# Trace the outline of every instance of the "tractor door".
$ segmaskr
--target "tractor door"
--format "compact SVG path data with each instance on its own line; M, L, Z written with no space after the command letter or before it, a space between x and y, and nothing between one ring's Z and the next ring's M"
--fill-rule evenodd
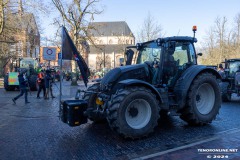
M168 42L164 59L163 70L163 84L165 84L170 88L174 87L175 84L178 79L181 75L183 71L184 71L191 66L197 64L196 60L196 56L194 47L192 43L188 42L184 42L179 41L181 42Z

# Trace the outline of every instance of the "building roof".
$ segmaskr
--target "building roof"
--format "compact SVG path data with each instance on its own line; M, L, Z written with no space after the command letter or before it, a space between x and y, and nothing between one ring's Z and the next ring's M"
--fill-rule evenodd
M35 18L33 14L31 13L23 13L22 18L21 25L22 29L28 29L29 26L33 31L34 31L35 35L39 35L39 33L38 26L37 26Z
M36 35L40 35L39 32L35 17L33 14L33 13L24 12L22 13L17 13L13 14L11 21L13 23L17 23L15 24L11 24L15 26L13 27L19 28L17 29L28 31L28 32L31 31Z
M125 45L121 44L123 45L97 45L95 48L94 46L90 46L90 54L93 53L101 53L105 52L107 54L112 54L113 52L118 53L120 53L124 52L126 47L130 45Z
M133 36L133 34L128 25L125 21L119 21L115 22L94 22L90 23L90 27L94 29L92 29L90 30L90 34L92 34L94 36L131 36L129 35Z

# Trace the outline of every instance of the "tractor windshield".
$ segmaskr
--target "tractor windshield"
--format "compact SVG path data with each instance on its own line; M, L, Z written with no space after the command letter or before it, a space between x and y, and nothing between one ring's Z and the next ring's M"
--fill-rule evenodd
M154 61L155 57L156 58L160 59L161 48L159 46L158 47L156 42L151 42L149 43L143 44L143 45L140 50L139 50L137 59L136 63L139 64L143 63L147 61Z
M231 76L235 76L235 74L238 69L240 65L240 61L233 61L235 62L230 62L229 65L229 75Z
M32 68L37 68L38 63L37 62L37 61L31 58L22 58L20 62L20 68L29 68L29 65L32 65L34 67Z

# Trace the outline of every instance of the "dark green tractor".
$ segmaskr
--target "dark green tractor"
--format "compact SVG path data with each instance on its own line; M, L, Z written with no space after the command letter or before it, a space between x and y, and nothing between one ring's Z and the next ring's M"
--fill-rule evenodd
M224 71L219 73L222 74L222 81L221 85L222 91L222 97L223 101L227 102L231 101L232 94L234 94L234 93L238 96L240 96L240 84L238 83L239 75L240 59L226 59L225 62L222 63L222 66L224 66ZM238 74L237 72L238 70Z
M211 68L201 65L197 65L197 55L195 51L194 44L198 40L192 37L171 37L163 38L143 43L136 44L137 54L131 51L127 51L127 58L128 65L115 68L108 72L102 79L98 79L95 83L86 90L83 96L83 100L64 101L60 109L60 114L63 122L67 123L71 126L76 126L86 122L87 117L93 121L107 120L111 129L124 136L135 139L146 136L153 131L156 126L161 115L160 112L164 112L172 115L176 115L191 125L202 125L210 123L215 119L219 111L221 104L221 96L220 87L218 81L222 79L217 71ZM131 64L132 61L136 64ZM70 107L72 110L68 111Z

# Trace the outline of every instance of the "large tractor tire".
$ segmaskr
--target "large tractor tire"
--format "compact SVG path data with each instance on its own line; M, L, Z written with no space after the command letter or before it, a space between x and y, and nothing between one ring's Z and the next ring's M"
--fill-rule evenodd
M228 82L224 82L220 84L222 91L222 101L225 102L230 102L231 100L231 98L232 94L228 92L229 87L230 89L230 84Z
M185 108L182 110L180 118L187 122L191 125L204 125L212 122L216 117L218 113L221 106L221 93L220 88L215 76L210 73L203 73L199 75L198 75L193 81L188 92L187 98L187 102Z
M107 118L109 124L112 130L116 131L121 135L122 135L126 138L136 139L137 138L141 138L146 136L150 133L153 132L154 128L158 125L158 120L160 116L159 113L160 109L159 105L159 101L157 100L155 95L149 90L145 88L141 87L132 87L130 88L122 89L118 91L112 96L112 100L109 103L109 112Z
M88 117L91 121L96 122L101 122L105 120L106 118L102 115L96 112L94 112L97 108L98 107L96 103L97 93L88 93L91 92L98 92L99 90L99 85L101 84L97 83L95 84L94 84L87 89L88 92L85 92L83 96L83 99L87 101L88 105L88 112L89 110L90 114L88 114Z
M9 85L8 84L8 75L5 75L4 78L4 87L6 91L14 91L16 87L17 86Z
M29 87L31 91L37 91L38 90L37 79L37 75L31 75L29 78Z

